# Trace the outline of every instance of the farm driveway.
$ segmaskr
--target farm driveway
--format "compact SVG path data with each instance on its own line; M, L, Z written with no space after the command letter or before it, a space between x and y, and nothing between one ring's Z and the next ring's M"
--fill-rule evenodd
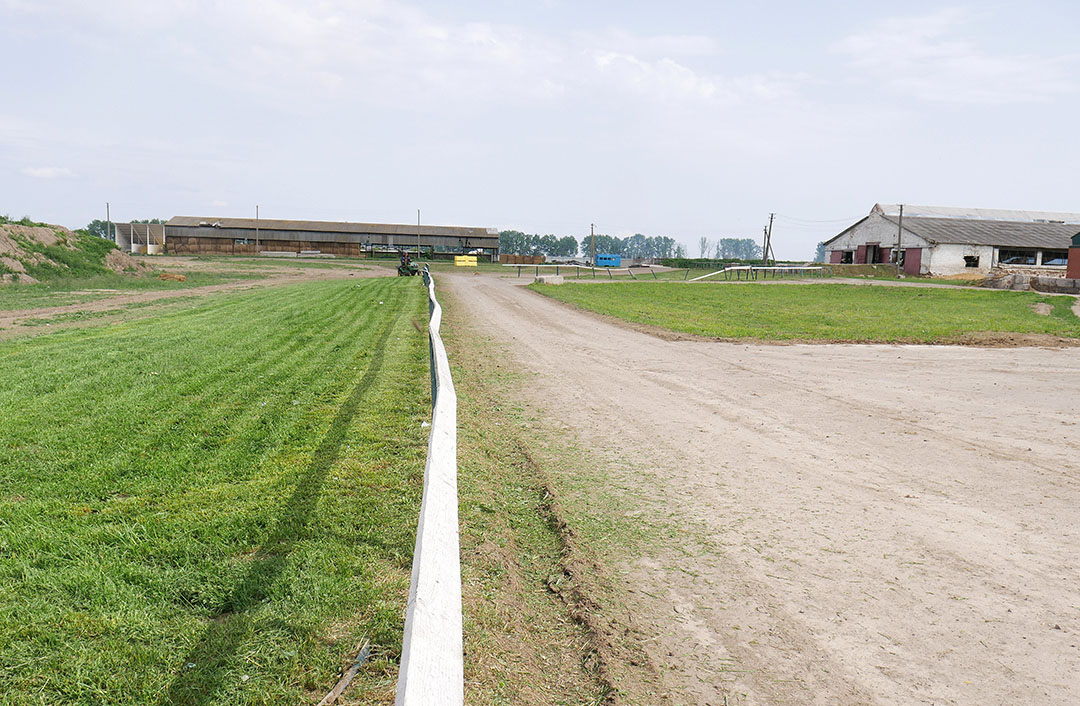
M530 404L575 429L583 441L615 453L629 440L640 463L634 470L654 498L640 510L686 529L687 544L706 547L688 552L662 543L638 548L625 585L634 625L652 636L645 642L676 704L1080 704L1080 353L1075 349L989 349L954 346L756 345L667 341L594 318L495 277L448 275L441 278L482 332L506 343L517 364L530 371ZM608 470L613 484L629 482L617 463Z

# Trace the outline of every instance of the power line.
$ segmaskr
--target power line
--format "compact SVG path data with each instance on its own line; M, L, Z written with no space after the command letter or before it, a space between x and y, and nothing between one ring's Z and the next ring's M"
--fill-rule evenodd
M825 219L821 220L807 219L779 214L777 214L777 218L803 224L819 224L842 223L851 223L860 219L863 216L857 216L848 218L836 219Z

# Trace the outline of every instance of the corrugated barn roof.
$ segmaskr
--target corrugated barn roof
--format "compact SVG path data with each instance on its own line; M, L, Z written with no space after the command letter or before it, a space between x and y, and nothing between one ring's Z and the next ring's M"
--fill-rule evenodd
M268 230L392 235L416 235L419 230L420 235L480 238L498 237L499 233L496 229L477 227L389 224L264 219L244 218L230 218L175 216L167 222L167 226L188 227L204 227L210 229L254 229L257 224L259 228Z
M947 218L909 217L905 214L903 221L904 228L934 243L964 244L1019 248L1062 249L1068 248L1072 237L1080 231L1080 225L1075 224L1022 221L982 220L967 218ZM893 216L883 216L895 224L898 219Z

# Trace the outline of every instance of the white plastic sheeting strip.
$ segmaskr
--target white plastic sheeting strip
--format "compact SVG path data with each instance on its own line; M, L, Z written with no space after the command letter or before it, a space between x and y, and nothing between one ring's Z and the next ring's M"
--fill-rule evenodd
M434 281L426 267L423 273L428 290L430 310L429 331L434 409L425 470L423 496L417 532L396 699L396 706L464 706L462 627L457 485L456 397L445 348L440 335L442 310L435 296Z

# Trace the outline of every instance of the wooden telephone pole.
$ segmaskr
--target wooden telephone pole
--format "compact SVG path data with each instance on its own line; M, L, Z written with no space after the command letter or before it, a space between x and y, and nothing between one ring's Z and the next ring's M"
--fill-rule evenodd
M764 230L763 243L762 262L764 266L768 266L771 259L775 263L775 258L771 244L771 232L774 219L776 213L770 213L769 222L768 226Z

